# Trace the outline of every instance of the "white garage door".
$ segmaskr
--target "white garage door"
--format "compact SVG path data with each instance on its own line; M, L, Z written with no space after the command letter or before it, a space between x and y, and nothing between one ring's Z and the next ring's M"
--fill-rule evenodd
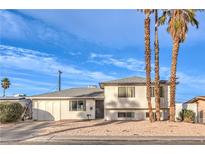
M37 120L60 120L60 102L58 101L59 102L51 101L40 101L38 102L37 111Z

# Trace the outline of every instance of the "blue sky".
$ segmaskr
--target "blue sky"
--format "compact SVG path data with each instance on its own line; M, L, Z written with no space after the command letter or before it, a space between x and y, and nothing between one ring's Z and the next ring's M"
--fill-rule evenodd
M73 87L83 87L89 85L97 84L101 81L132 76L145 76L144 63L144 15L136 10L0 10L0 78L9 77L11 81L12 85L7 91L7 95L12 95L18 93L23 93L30 95L54 91L57 89L57 72L59 68L63 71L62 78L62 89ZM199 95L205 95L205 58L205 15L198 13L197 17L200 23L199 30L190 27L186 41L180 46L178 66L178 75L180 83L177 87L177 101L183 101ZM160 54L160 71L161 79L169 79L171 60L172 41L166 30L166 25L159 28ZM151 33L152 47L153 50L153 29ZM154 29L154 22L150 28ZM154 75L154 70L152 70L152 75ZM152 62L154 65L153 57Z

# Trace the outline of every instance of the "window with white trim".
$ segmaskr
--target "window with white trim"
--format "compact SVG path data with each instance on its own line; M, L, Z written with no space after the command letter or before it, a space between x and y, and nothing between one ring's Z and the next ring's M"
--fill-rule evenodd
M135 87L119 87L118 90L118 97L135 97Z
M134 118L134 112L118 112L118 118Z
M162 85L160 88L160 97L164 97L164 87ZM151 87L151 97L155 97L155 88L153 87Z
M86 111L86 101L84 100L70 100L69 105L69 110L72 111Z

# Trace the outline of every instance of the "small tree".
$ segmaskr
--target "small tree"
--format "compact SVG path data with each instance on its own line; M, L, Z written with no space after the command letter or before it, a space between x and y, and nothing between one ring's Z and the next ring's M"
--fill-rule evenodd
M183 110L179 113L180 115L181 120L187 122L194 122L195 118L195 112L191 110L185 109L181 109Z
M0 123L12 122L16 122L16 121L20 120L21 116L23 112L23 108L21 104L18 102L0 102Z
M3 78L1 81L1 85L3 89L3 98L5 95L5 90L9 88L11 84L9 79L7 78Z

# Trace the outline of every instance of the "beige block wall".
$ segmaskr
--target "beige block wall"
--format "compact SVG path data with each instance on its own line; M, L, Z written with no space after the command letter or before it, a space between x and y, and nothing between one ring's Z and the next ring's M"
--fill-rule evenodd
M86 111L69 111L69 100L32 100L33 108L33 119L36 120L53 120L58 121L56 120L71 119L88 119L87 114L91 114L90 120L91 119L95 119L95 100L93 99L87 99L86 102Z
M119 98L118 95L118 87L123 87L121 86L105 86L104 89L105 98L104 102L105 104L105 108L148 108L147 100L146 99L146 86L142 86L144 85L140 86L135 86L135 97L133 98ZM169 90L168 86L164 85L163 84L164 90L164 97L159 99L161 100L161 108L167 108L168 106L168 88ZM155 108L155 99L156 98L152 97L152 107ZM129 87L134 87L132 86L126 86Z

